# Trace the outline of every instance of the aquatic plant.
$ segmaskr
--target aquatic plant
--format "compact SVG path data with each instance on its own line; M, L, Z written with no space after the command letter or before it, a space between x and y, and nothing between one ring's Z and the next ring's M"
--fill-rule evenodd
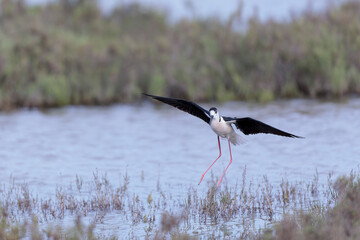
M264 239L276 239L280 240L284 239L289 240L299 239L310 240L315 239L319 240L326 239L358 239L360 235L359 227L360 211L359 205L360 201L360 176L353 172L348 176L344 176L340 177L332 184L333 188L331 191L332 193L328 200L330 201L335 200L335 204L331 207L325 210L325 211L315 207L309 211L296 211L295 213L286 215L277 223L271 228L267 229L262 237Z
M171 237L175 239L204 237L209 238L229 237L250 238L257 238L261 236L268 226L279 221L283 221L283 216L293 215L297 217L301 214L312 214L316 216L322 216L334 206L344 194L345 189L354 181L346 178L339 179L334 183L329 177L329 183L325 185L319 184L317 172L310 182L290 182L285 178L278 184L271 184L265 175L261 181L255 181L246 179L246 168L243 173L241 182L234 186L225 185L220 190L216 186L217 180L213 176L204 192L190 186L186 194L175 198L162 190L160 182L156 191L145 195L131 191L129 179L126 173L118 186L111 184L106 175L101 175L94 171L92 181L84 182L81 177L76 176L75 186L57 186L53 195L39 197L39 194L34 193L27 184L17 184L13 181L7 185L2 185L0 192L1 225L0 236L17 236L15 239L25 235L37 234L39 240L50 236L60 236L56 239L63 239L66 234L75 234L73 239L79 239L87 233L92 238L116 237L120 233L115 233L99 231L97 226L106 225L108 216L116 216L122 226L129 226L127 231L122 229L121 234L125 234L131 238L141 237L160 239ZM60 224L75 220L75 225L69 229ZM89 226L83 225L83 221L89 222ZM137 232L132 232L135 227Z

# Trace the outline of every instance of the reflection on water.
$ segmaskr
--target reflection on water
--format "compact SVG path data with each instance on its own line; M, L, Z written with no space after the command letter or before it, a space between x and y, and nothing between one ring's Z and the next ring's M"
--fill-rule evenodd
M185 194L190 184L202 192L207 184L197 185L201 175L218 155L217 141L216 136L204 122L190 115L173 108L163 105L156 107L149 102L135 105L118 105L107 107L70 107L42 112L36 110L30 111L24 110L0 114L0 130L1 134L0 155L0 179L2 184L7 184L11 175L18 183L27 182L34 191L41 195L54 194L54 190L57 185L64 185L74 182L76 174L86 181L93 178L92 172L106 173L111 182L117 183L126 172L130 178L130 188L141 196L156 190L157 182L161 182L162 190L175 196ZM360 100L351 100L345 103L324 103L315 101L294 100L276 102L265 105L250 104L242 102L231 102L218 107L220 114L227 116L252 117L291 133L305 137L305 139L292 139L270 135L259 134L245 137L247 143L233 148L233 162L227 172L225 181L232 185L239 181L245 164L247 168L247 178L258 179L266 174L271 182L279 182L285 174L289 180L306 180L312 178L316 170L320 173L320 181L326 182L326 175L332 172L336 175L346 174L353 169L357 170L360 151L358 143L360 132ZM213 167L212 171L215 176L220 177L229 160L229 154L226 141L222 141L223 155ZM206 109L212 104L202 104ZM210 178L210 171L204 179Z

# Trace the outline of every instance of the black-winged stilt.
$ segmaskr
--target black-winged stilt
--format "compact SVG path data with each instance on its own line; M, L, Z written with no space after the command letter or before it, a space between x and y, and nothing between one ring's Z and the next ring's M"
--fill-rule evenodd
M157 100L177 108L188 113L193 115L201 119L210 125L211 129L218 135L219 156L216 159L203 174L200 179L199 184L200 184L208 170L212 167L215 162L221 157L222 153L221 152L220 139L219 137L226 138L228 141L230 156L230 161L222 175L218 183L217 187L219 187L221 181L232 161L231 147L230 142L234 145L240 144L242 141L241 137L237 134L235 132L231 124L233 124L241 131L246 135L252 134L263 133L268 133L282 136L286 137L297 138L303 138L298 136L288 133L268 125L260 121L247 117L243 118L231 117L220 116L219 113L215 107L212 107L208 110L205 109L193 102L181 99L163 97L142 93L146 96L151 97Z

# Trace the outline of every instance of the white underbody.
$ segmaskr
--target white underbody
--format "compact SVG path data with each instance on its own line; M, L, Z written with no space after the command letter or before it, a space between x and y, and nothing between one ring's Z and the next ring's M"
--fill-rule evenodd
M244 140L237 134L235 132L230 122L226 122L222 117L218 118L214 117L216 118L212 118L210 122L210 125L213 131L219 136L223 138L227 138L232 144L236 145L244 142ZM219 120L220 118L220 122Z

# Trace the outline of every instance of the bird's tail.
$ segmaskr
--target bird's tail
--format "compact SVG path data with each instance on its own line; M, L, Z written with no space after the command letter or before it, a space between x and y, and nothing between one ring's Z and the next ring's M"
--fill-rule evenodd
M230 137L230 139L229 139L232 144L235 145L244 144L246 142L244 138L243 138L239 135L237 133L233 132Z

